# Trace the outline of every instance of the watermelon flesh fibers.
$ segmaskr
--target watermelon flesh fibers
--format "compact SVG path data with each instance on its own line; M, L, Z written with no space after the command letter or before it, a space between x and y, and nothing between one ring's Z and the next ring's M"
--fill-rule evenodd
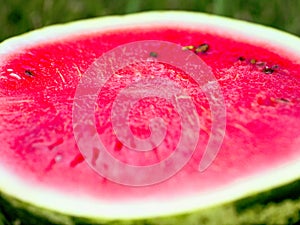
M300 65L295 57L280 47L276 47L263 43L233 39L213 32L167 26L156 27L140 27L136 29L113 30L72 36L31 46L18 52L11 52L0 66L0 119L1 167L21 178L30 186L44 188L70 196L83 197L110 203L156 201L166 202L170 200L189 196L200 195L219 190L240 180L266 172L272 173L273 169L300 157ZM180 136L180 118L172 106L162 98L143 98L130 112L130 127L133 133L141 138L146 138L150 135L149 118L158 117L163 118L168 128L166 137L160 146L150 152L132 152L118 140L113 132L110 116L113 100L122 88L143 76L157 76L168 78L177 83L190 95L197 109L201 126L197 148L192 158L183 169L167 181L157 184L138 188L117 184L101 176L89 167L78 149L73 135L72 120L72 105L75 91L81 77L92 63L104 53L122 44L143 40L160 40L172 42L183 46L207 44L208 49L197 54L212 70L221 87L226 106L226 132L222 146L216 158L208 169L200 173L197 168L210 135L211 123L211 113L208 102L201 88L184 72L170 65L161 63L145 64L132 64L118 71L100 91L95 112L96 123L99 136L112 155L124 162L135 165L145 165L157 163L171 154Z

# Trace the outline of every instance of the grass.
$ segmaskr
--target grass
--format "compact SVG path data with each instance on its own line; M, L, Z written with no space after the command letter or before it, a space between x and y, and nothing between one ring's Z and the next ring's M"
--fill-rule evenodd
M0 25L1 29L0 36L0 42L9 37L31 30L51 24L60 23L86 18L116 14L124 14L150 10L183 10L204 12L236 18L254 22L274 27L300 36L300 0L287 1L279 0L220 0L126 0L70 0L66 1L54 0L32 0L28 1L18 0L0 0Z

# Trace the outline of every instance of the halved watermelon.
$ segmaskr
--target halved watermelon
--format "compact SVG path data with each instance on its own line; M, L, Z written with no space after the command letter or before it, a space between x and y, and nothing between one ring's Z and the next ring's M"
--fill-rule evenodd
M177 12L148 12L136 14L101 18L48 27L7 40L0 44L0 139L1 143L0 174L0 223L7 224L207 224L232 224L267 223L273 224L296 223L300 219L300 41L297 37L269 28L244 22L199 13ZM193 102L196 111L186 111L187 118L195 118L192 112L196 112L196 120L185 121L191 125L199 123L198 133L190 139L192 143L197 137L194 151L190 160L178 171L167 179L139 186L115 182L109 177L99 174L94 166L103 153L97 149L85 155L85 145L77 145L78 133L73 117L73 110L87 109L84 101L74 107L79 102L74 97L79 86L100 58L120 47L145 41L158 41L179 46L184 54L191 54L199 59L200 64L209 68L220 88L226 109L226 131L219 150L211 156L211 165L199 172L199 162L207 155L206 148L212 134L215 112L205 91L188 72L169 62L159 61L163 52L156 49L149 52L149 60L130 63L114 71L98 91L93 114L97 136L112 157L125 164L141 169L145 166L158 164L173 155L182 135L190 136L183 132L183 118L171 102L160 95L166 89L176 86ZM132 134L141 140L151 137L151 119L162 118L166 129L164 139L150 151L134 151L117 137L114 126L119 126L112 114L114 103L124 88L141 79L149 79L143 86L135 86L131 93L137 96L150 85L154 94L144 97L134 103L128 112L127 124ZM116 174L124 172L108 163L102 167ZM89 136L92 130L85 129L79 134ZM117 116L122 108L120 104L115 110ZM93 139L86 142L86 149L93 143ZM120 55L115 54L115 59L119 59ZM164 174L168 166L160 172Z

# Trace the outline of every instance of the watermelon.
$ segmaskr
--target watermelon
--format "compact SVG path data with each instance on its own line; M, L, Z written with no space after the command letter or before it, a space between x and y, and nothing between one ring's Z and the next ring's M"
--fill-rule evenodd
M0 139L1 143L0 174L0 224L250 224L292 224L300 221L300 39L277 30L245 22L199 13L169 12L147 12L122 16L103 17L47 27L7 40L0 44Z

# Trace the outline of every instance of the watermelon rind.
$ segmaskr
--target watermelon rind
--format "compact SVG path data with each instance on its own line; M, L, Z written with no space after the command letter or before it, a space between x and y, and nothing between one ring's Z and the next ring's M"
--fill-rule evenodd
M0 196L0 207L2 214L0 217L0 224L64 224L68 225L83 224L109 224L140 225L144 224L151 225L188 224L186 225L207 224L294 224L300 221L300 201L299 196L300 184L300 180L287 184L282 187L273 189L228 203L204 209L187 212L175 215L170 215L161 217L124 219L114 219L92 218L74 216L43 208L19 200L15 198L2 193Z

